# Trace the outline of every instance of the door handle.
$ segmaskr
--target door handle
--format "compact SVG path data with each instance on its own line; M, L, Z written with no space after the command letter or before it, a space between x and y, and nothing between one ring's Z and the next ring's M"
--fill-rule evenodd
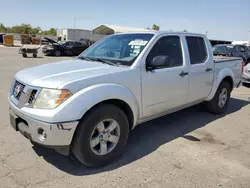
M182 71L179 75L179 76L183 77L189 74L187 73L189 72L186 72Z
M208 72L212 71L212 68L208 68L204 71Z

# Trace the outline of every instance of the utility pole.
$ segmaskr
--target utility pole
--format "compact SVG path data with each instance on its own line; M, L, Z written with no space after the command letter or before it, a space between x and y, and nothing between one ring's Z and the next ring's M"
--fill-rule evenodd
M75 39L75 23L76 25L75 20L75 12L73 15L73 24L74 36L74 41Z

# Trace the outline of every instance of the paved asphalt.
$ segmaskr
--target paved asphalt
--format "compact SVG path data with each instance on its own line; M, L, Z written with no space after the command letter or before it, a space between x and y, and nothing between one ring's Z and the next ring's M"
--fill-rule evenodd
M249 103L250 89L245 87L241 87L233 92L228 111L222 115L213 115L206 112L201 105L196 106L156 120L140 125L131 132L126 150L123 156L118 160L112 164L106 167L98 169L90 169L83 166L78 163L58 154L52 150L32 145L29 141L17 132L14 131L10 125L9 120L7 97L9 88L15 73L19 70L24 68L68 58L43 57L35 59L31 58L24 59L18 53L18 48L12 48L0 47L0 164L0 188L35 188L39 187L54 188L68 188L121 187L145 188L198 187L250 187L250 107Z

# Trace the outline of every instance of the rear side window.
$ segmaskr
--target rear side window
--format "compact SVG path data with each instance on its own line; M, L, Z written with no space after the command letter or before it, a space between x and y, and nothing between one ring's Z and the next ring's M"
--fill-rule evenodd
M204 62L207 58L207 51L205 43L203 38L202 37L198 37L188 36L186 38L189 52L190 58L190 59L191 64L199 64Z

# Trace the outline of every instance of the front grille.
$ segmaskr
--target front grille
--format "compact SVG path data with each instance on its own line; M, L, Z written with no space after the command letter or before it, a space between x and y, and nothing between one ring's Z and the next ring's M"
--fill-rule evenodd
M35 98L37 91L36 89L33 89L28 100L28 103L31 104L32 104Z
M16 80L13 90L13 94L15 98L19 99L22 93L25 86L25 85L17 81Z

